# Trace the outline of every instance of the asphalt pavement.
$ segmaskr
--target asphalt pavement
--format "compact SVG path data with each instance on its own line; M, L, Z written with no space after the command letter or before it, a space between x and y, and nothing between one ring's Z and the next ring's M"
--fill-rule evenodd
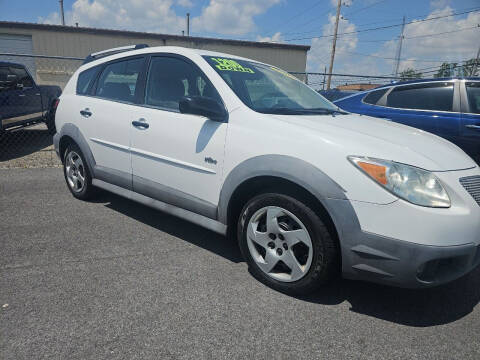
M111 194L103 193L95 201L85 202L74 199L66 188L60 168L0 170L0 359L318 359L480 359L480 269L451 284L428 290L404 290L360 282L341 280L311 296L303 298L290 297L267 288L251 276L235 242L192 224Z

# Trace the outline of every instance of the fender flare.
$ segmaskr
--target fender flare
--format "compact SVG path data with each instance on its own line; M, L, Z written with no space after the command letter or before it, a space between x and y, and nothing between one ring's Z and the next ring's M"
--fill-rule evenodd
M81 132L79 128L75 125L71 123L64 124L59 132L55 134L54 139L54 145L57 152L61 158L64 154L60 154L60 147L59 149L61 139L65 136L72 138L79 147L83 154L86 159L87 164L90 174L94 174L94 168L96 164L94 157L90 148L84 136Z
M331 199L346 200L345 190L325 173L313 165L303 160L291 156L270 154L254 157L244 161L235 167L227 176L221 190L220 195L218 209L218 221L226 225L228 221L228 208L231 197L235 191L241 184L250 179L261 176L272 176L282 178L290 181L304 188L317 198L329 212L328 205L325 199Z

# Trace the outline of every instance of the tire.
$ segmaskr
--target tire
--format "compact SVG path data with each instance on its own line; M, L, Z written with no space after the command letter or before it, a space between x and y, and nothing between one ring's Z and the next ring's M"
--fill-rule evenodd
M45 119L45 123L47 127L48 133L50 135L54 135L56 132L56 128L54 118L55 117L48 113Z
M268 286L278 291L292 295L305 295L311 293L338 276L340 268L340 254L337 241L330 233L321 217L305 204L292 197L278 193L265 193L252 198L244 207L238 220L237 235L241 251L253 276ZM270 217L277 220L269 221ZM297 261L292 260L292 254ZM274 265L271 270L266 271Z
M69 144L65 152L63 159L63 168L65 180L68 188L74 197L81 200L87 200L92 198L96 194L96 190L92 184L92 178L90 173L84 156L79 147L75 144Z

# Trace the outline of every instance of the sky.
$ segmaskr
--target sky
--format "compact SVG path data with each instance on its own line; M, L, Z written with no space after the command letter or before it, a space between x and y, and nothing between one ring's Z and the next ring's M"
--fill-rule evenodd
M311 45L307 60L307 71L323 72L330 58L337 0L123 0L64 0L67 26L78 22L79 26L152 32L170 34L180 34L186 28L185 13L191 13L191 35L223 38ZM393 72L398 40L401 30L402 16L407 17L403 42L400 69L413 68L431 76L443 61L459 62L475 57L480 45L480 0L342 0L341 16L334 69L336 73L371 75L387 75ZM60 24L59 0L0 0L0 20L39 23Z

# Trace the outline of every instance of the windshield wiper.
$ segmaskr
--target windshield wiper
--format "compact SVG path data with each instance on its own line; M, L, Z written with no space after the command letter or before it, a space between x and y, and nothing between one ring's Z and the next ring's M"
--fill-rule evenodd
M348 113L339 109L331 109L321 108L317 108L315 109L304 109L305 112L309 112L317 114L343 114L341 115L348 114Z
M272 114L295 115L320 115L341 114L348 114L340 110L334 109L319 108L311 109L294 108L278 107L273 108L260 108L255 110L262 113Z

